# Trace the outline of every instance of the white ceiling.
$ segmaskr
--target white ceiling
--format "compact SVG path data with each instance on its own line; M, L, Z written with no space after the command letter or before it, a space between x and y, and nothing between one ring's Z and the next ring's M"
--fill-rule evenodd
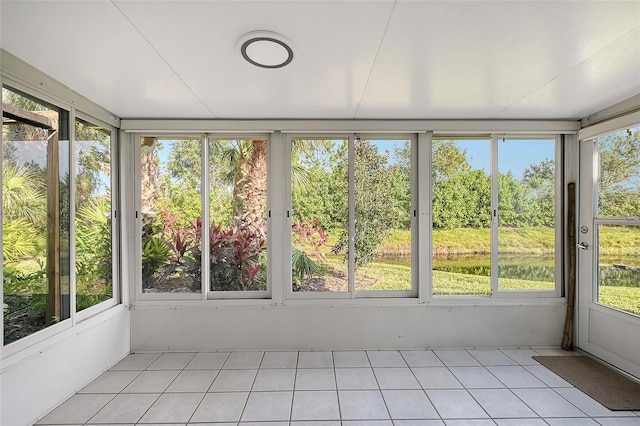
M360 1L62 1L0 0L1 47L123 118L178 118L489 119L578 119L640 93L640 1ZM280 33L294 43L294 63L281 70L256 68L242 59L237 43L246 32L264 30Z

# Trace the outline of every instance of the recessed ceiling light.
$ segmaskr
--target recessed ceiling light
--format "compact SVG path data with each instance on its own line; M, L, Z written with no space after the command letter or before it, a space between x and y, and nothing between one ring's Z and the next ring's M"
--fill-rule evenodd
M256 31L247 34L240 39L240 48L243 58L253 65L263 68L281 68L287 65L293 61L294 55L291 45L284 37L276 33L263 31Z

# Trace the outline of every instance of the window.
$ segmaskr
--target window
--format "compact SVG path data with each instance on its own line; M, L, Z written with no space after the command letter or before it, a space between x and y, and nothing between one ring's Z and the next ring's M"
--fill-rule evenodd
M81 311L113 297L113 269L112 206L112 189L111 132L101 127L80 119L75 120L75 215L76 311Z
M595 219L597 276L596 302L600 304L640 316L640 227L638 223L640 216L640 148L640 126L627 130L614 133L598 138L594 141L598 155L597 204L597 215Z
M142 293L170 293L189 298L189 294L205 292L212 297L241 297L267 294L267 138L240 139L194 138L168 138L142 137L140 142L141 150L141 239Z
M143 293L201 293L201 259L202 253L201 230L201 157L202 141L198 139L161 139L153 137L143 137L140 142L141 147L141 225L142 289Z
M560 142L555 139L505 138L494 136L490 138L432 138L432 211L433 227L432 234L433 268L432 283L434 295L464 295L487 296L506 291L522 294L526 291L557 291L558 285L559 243L556 230L559 211L557 199L559 180L556 157Z
M208 190L209 194L209 291L222 294L224 292L247 293L266 292L267 288L267 184L268 180L267 159L267 139L255 138L253 139L210 139L208 160L209 176Z
M555 159L556 143L554 139L507 139L498 140L498 290L554 290L556 286L556 219L557 215L556 188L556 163Z
M433 231L432 261L433 269L432 282L434 295L491 295L491 142L488 138L446 139L434 138L432 144L432 213Z
M415 295L412 272L412 226L415 217L414 202L412 198L412 138L384 138L357 136L339 139L291 139L291 195L292 291L299 294L315 292L340 293L344 296L361 295L407 296Z
M3 87L2 91L3 107L3 177L3 220L2 224L3 246L4 294L3 301L4 323L4 345L11 343L70 317L70 178L69 147L67 124L68 116L67 112L25 94Z

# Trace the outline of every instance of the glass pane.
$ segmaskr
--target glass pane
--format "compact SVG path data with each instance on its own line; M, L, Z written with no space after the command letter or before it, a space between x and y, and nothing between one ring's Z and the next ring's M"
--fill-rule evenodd
M498 232L498 285L501 290L555 290L555 179L556 175L555 158L555 139L547 140L503 140L498 143L498 201L499 205L498 214L499 223Z
M252 139L248 140L209 140L209 183L208 187L210 204L209 244L210 248L210 291L265 291L267 287L267 141L263 139Z
M490 171L491 159L490 140L478 139L457 139L451 140L435 139L432 146L433 254L433 295L491 295L490 273L491 231L491 182Z
M293 292L348 292L348 230L349 214L348 191L348 139L336 140L292 140L292 171L291 175L292 197L291 221L292 225L292 272Z
M598 173L597 209L599 218L636 218L640 217L640 150L640 126L601 137L596 140L596 147L599 156ZM598 276L597 281L597 301L604 305L638 315L640 315L640 234L640 228L636 226L597 225L597 250L596 255Z
M111 135L108 131L77 118L75 125L75 149L76 153L75 202L76 213L75 220L76 268L76 310L79 311L111 298L113 294L112 289L112 233L111 210Z
M144 293L201 293L201 255L202 251L201 236L201 141L197 139L159 139L145 136L141 141L141 203L142 225L142 288Z
M356 139L354 147L355 187L354 197L355 239L355 290L411 290L411 171L410 167L411 147L409 140L372 140Z
M627 130L611 134L597 139L596 144L599 155L598 200L597 205L599 217L640 217L640 126Z
M623 226L597 225L597 264L598 278L597 301L604 305L638 315L640 315L640 226Z
M4 344L10 343L70 317L69 288L69 233L70 229L69 182L69 144L64 125L58 126L67 118L67 113L37 100L4 88L2 92L3 108L3 177L3 215L2 219L3 251L3 288Z

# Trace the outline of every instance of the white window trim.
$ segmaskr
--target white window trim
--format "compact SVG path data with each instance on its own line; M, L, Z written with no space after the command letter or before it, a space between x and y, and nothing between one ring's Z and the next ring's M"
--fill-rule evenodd
M209 228L210 222L208 189L208 169L209 141L213 139L234 140L253 139L258 138L267 140L267 201L269 210L271 202L271 178L273 167L271 157L272 143L270 133L231 133L227 132L213 133L190 133L144 132L146 133L132 133L134 166L132 181L136 183L134 192L135 196L135 247L134 252L136 257L135 268L135 286L134 300L154 302L165 301L170 302L203 300L220 301L224 300L271 299L273 275L271 271L273 263L270 249L272 234L270 217L267 221L267 289L263 291L210 291L209 286L210 271L208 267L209 251ZM143 137L156 137L163 140L172 139L178 140L185 139L194 140L198 138L201 142L201 210L202 230L201 239L202 243L201 276L201 293L142 293L141 242L141 194L140 181L141 165L139 160L141 153L139 140Z
M498 255L498 222L499 218L498 199L498 139L503 138L517 139L524 138L534 140L543 138L541 134L511 133L493 133L487 138L490 142L491 158L491 209L492 213L491 228L491 295L434 295L432 279L432 250L433 244L431 220L427 225L429 229L428 248L429 260L428 301L438 304L466 300L481 304L488 303L497 299L513 301L529 301L533 299L552 300L560 298L562 294L563 272L563 233L565 228L563 224L564 199L561 194L564 180L564 168L562 150L562 137L559 133L554 135L555 145L554 151L555 155L556 174L555 188L556 208L554 213L555 231L555 245L556 249L554 258L555 288L551 290L544 289L538 290L505 290L499 288L498 279L499 260ZM431 194L432 190L431 176L432 144L434 137L442 138L448 136L440 134L427 134L429 145L428 159L427 178ZM467 136L472 137L485 138L486 136L478 134ZM431 195L429 203L429 215L432 211ZM456 134L450 137L465 137Z
M23 79L6 75L16 66L28 68L28 73L38 73L25 64L14 63L11 56L2 51L3 62L8 56L11 60L3 63L2 73L0 77L0 86L15 89L68 112L68 127L70 163L70 238L71 243L69 260L71 271L75 271L75 156L75 121L76 117L111 130L112 166L117 171L111 173L112 197L112 252L114 261L113 270L113 297L80 312L76 312L76 303L75 272L70 273L70 317L60 322L33 333L9 344L0 346L3 366L7 366L7 360L16 360L16 362L32 353L37 353L41 347L47 346L76 330L79 324L91 323L90 319L123 309L120 290L124 281L119 273L119 263L117 255L120 247L120 229L115 218L120 198L118 179L119 166L117 148L119 144L116 125L120 123L119 119L86 99L81 97L48 77L40 76L47 84L44 91L29 84ZM73 104L77 102L82 106L82 110L77 109ZM3 288L0 288L0 298L4 299ZM0 332L4 342L4 329Z
M75 273L71 274L70 283L70 299L73 322L75 324L114 306L120 303L121 299L122 278L120 274L120 223L118 215L120 186L119 187L118 136L117 129L106 123L77 111L73 107L68 120L71 127L69 138L70 142L70 153L75 153L76 144L75 131L75 121L79 119L101 127L105 130L110 132L110 161L111 171L110 175L111 193L111 224L112 270L112 297L76 313L77 306L76 277ZM75 224L75 217L76 213L75 204L76 174L77 158L73 154L70 166L70 201L71 211L70 218L71 224L70 241L74 242L70 251L70 260L73 270L75 270L76 259L75 236L76 229Z
M419 292L418 268L417 255L418 247L417 180L417 154L418 136L414 133L358 133L354 132L346 133L313 133L308 134L292 133L286 134L287 153L281 164L287 168L275 170L286 170L287 182L287 223L288 235L286 257L291 260L292 248L290 232L292 226L290 214L292 202L291 189L291 146L293 140L298 139L322 140L327 139L342 139L348 141L348 164L349 170L353 170L355 165L354 151L355 141L357 137L368 140L408 140L411 144L411 211L417 213L411 219L411 242L412 246L411 253L412 260L411 273L412 290L356 290L355 285L355 260L353 256L348 257L348 291L336 292L293 292L292 287L291 265L288 266L286 284L286 299L291 300L345 300L382 299L389 300L405 298L410 299L417 299ZM355 233L355 179L350 179L348 183L349 211L349 253L355 253L355 242L352 237ZM349 176L355 176L350 171Z

